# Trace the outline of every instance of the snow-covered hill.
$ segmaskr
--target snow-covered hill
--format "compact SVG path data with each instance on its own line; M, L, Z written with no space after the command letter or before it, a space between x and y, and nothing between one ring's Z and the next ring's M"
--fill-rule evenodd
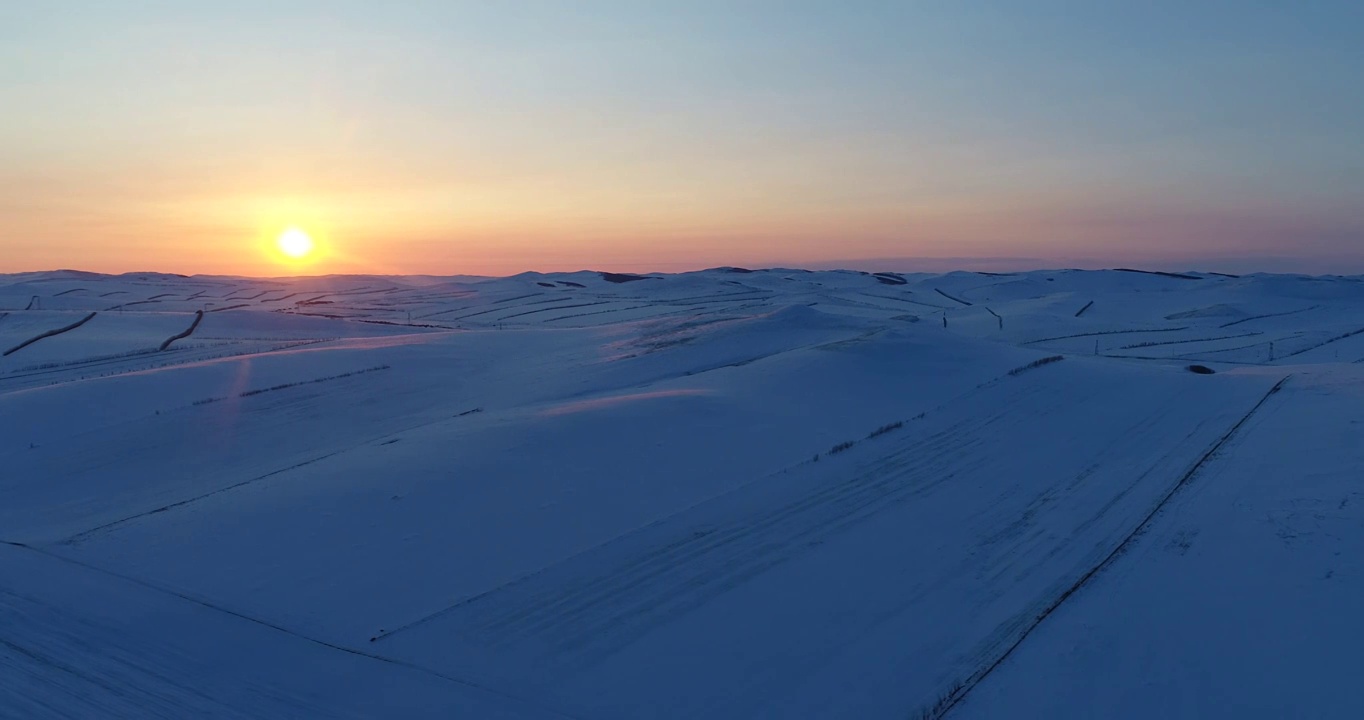
M500 718L773 717L1364 717L1364 694L1353 688L1364 625L1354 608L1364 591L1364 278L1118 271L921 275L724 268L680 275L526 274L508 278L356 277L265 279L57 271L0 278L0 717L496 717Z

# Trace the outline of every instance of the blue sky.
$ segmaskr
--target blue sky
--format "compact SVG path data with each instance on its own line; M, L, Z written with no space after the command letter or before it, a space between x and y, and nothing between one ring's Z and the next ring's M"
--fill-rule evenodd
M1364 272L1364 14L1359 4L1342 2L481 2L88 2L10 3L0 10L0 271L89 264L92 269L263 272L268 258L252 251L260 235L303 224L335 248L327 271L488 272L606 267L669 269L726 264L812 264L876 258L1026 258L1028 263Z

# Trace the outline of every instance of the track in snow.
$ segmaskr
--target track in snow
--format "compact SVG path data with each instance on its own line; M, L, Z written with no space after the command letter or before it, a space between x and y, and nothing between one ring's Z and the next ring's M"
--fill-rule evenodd
M866 641L874 627L899 624L867 650L895 668L912 657L923 670L908 684L903 677L881 677L865 696L903 708L929 705L1014 639L1023 622L1126 540L1186 468L1216 442L1227 408L1199 391L1114 391L1095 379L1058 386L1041 373L989 387L928 417L912 429L857 444L852 452L748 485L533 574L396 625L373 640L387 654L487 682L515 684L518 677L552 678L687 652L685 626L725 616L721 608L750 592L795 608L776 615L807 612L806 623L767 630L801 645L777 642L762 650L722 644L704 652L721 669L731 654L771 653L776 664L808 662ZM766 698L780 686L780 669L763 671L770 688L743 688L743 667L729 667L730 675L695 679L710 711L743 715L752 712L821 716L782 704L730 706L725 697ZM801 587L802 569L828 548L845 558L868 558L868 567L823 579L858 604L801 596L821 590ZM902 579L886 583L888 549L928 542L936 549ZM589 683L547 681L577 708L591 709ZM858 714L852 694L827 709L834 715ZM1073 446L1101 423L1097 447ZM1111 409L1102 420L1074 410L1101 405ZM997 481L1001 477L1044 478L1024 486ZM1217 409L1189 411L1202 400ZM971 619L950 617L972 607ZM663 694L677 690L658 678ZM1074 457L1057 460L1062 446ZM761 614L748 620L764 627ZM934 629L920 625L935 616Z

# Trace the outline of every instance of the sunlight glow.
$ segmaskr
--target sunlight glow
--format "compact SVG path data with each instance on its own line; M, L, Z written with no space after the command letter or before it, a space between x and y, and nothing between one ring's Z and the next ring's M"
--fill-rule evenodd
M290 228L279 235L276 242L278 247L286 256L297 259L305 257L312 252L314 245L313 241L307 233L297 228Z

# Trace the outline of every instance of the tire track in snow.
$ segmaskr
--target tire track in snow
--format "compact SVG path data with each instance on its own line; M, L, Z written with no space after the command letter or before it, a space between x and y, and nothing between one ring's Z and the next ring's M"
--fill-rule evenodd
M242 481L185 499L166 504L153 509L141 512L85 530L58 541L53 545L70 545L79 543L94 535L114 529L122 525L176 508L195 503L210 497L258 482L280 474L285 473L345 452L344 449L316 456L307 460Z
M1016 639L995 658L974 673L933 706L921 712L919 716L925 720L934 720L944 717L997 668L1056 610L1125 553L1132 543L1143 535L1152 522L1173 497L1195 477L1202 469L1273 396L1279 392L1292 376L1288 374L1277 382L1194 463L1154 505L1142 520L1112 551L1042 609L1038 615L1024 626Z
M156 584L133 576L120 573L19 542L0 540L0 544L28 551L55 560L121 580L158 593L175 597L215 612L231 616L284 634L315 645L336 651L415 671L483 693L495 696L499 699L570 720L582 720L566 713L484 685L400 659L392 658L320 639L267 620L221 605L211 600Z
M574 645L603 637L621 621L606 602L669 574L667 589L635 599L631 613L648 621L648 616L685 601L680 613L730 588L734 582L756 575L782 561L780 551L803 538L828 535L857 523L893 503L927 491L955 476L950 459L977 456L973 451L989 445L986 431L1014 414L1017 403L1040 396L1039 411L1055 411L1063 402L1047 394L1047 386L1029 384L1013 390L1010 401L997 403L990 417L970 416L867 464L858 477L832 485L824 485L763 515L756 523L751 515L740 516L723 529L682 538L626 562L607 577L558 584L550 575L583 556L630 543L638 533L655 529L704 504L722 503L782 474L768 475L514 580L457 601L439 610L376 634L370 641L379 642L447 616L467 611L476 617L474 632L497 643L558 631L561 641ZM909 420L916 421L1004 384L1019 374L1000 376ZM729 546L765 532L776 538L747 548L747 553L716 564L714 556ZM913 482L898 481L894 472L913 465Z
M247 486L347 452L355 448L374 444L378 442L416 429L481 412L483 408L476 408L403 428L363 441L354 443L348 447L318 455L306 460L188 498L166 504L150 510L144 511L79 532L50 544L51 546L79 544L94 535L110 531L122 525L177 508L196 503L211 497Z
M747 514L732 518L718 529L706 528L647 553L599 577L567 584L551 581L538 588L528 586L493 597L467 610L471 621L464 632L495 646L531 639L575 652L591 644L599 654L618 648L661 624L700 606L749 579L793 558L801 549L820 542L916 496L921 495L984 462L979 451L988 445L988 432L1012 414L1003 410L987 419L971 418L902 449L853 479L822 488L756 517ZM1005 408L1024 400L1018 396Z
M562 561L540 571L476 595L375 636L372 641L382 641L455 613L472 614L471 635L494 645L534 637L576 645L601 629L603 617L583 618L614 597L628 596L631 590L667 579L665 592L630 598L632 615L655 611L677 600L676 589L694 601L697 593L686 593L684 589L723 591L727 575L747 576L770 567L775 558L760 545L747 557L729 558L733 563L719 571L713 570L715 554L758 533L782 533L792 543L793 537L818 530L822 519L824 526L834 526L878 499L876 481L882 473L876 468L868 471L865 483L849 482L826 487L781 506L756 521L742 517L720 529L682 537L635 556L605 576L564 584L549 576L577 558L602 549L628 543L638 531L630 533ZM981 443L965 441L958 432L958 443L939 445L933 460L968 450ZM968 425L965 421L912 445L916 449L944 439ZM821 518L818 506L836 501L841 502L832 513ZM971 423L986 428L998 420L997 416L984 423L972 419ZM729 497L728 493L706 502L715 502ZM662 524L661 520L640 530L650 529ZM614 625L617 617L604 619Z
M727 608L750 607L760 597L801 591L806 563L826 564L831 550L879 557L871 568L844 573L843 595L861 588L876 594L842 613L836 600L797 601L791 611L806 623L830 622L837 631L782 626L782 620L754 619L764 634L788 631L819 650L804 658L793 644L792 671L870 652L887 661L862 688L906 710L932 699L1007 643L1036 611L1124 540L1172 483L1211 447L1242 410L1221 403L1215 412L1188 412L1188 392L1118 393L1092 377L1077 385L1060 375L1029 388L1011 386L961 405L950 403L949 414L902 445L873 440L832 462L892 451L863 467L817 464L816 475L783 473L758 480L764 487L727 493L462 602L429 627L392 638L388 653L513 688L521 677L570 678L581 672L591 681L562 680L569 695L602 681L602 671L655 653L696 652L683 630L722 621ZM948 558L901 565L893 553L880 553L894 524L918 525L947 521L953 531ZM760 706L776 717L791 709L790 700L761 700L785 682L774 676L757 679L697 690L719 714L733 699L735 716L754 716ZM1057 473L1054 454L1075 448L1070 438L1092 425L1079 410L1096 405L1094 398L1130 399L1101 435L1103 441ZM815 494L879 473L882 488L922 482L895 497ZM1045 426L1045 448L1017 458L1019 443L998 442L1037 422ZM924 623L951 605L988 619L938 631ZM916 569L892 584L872 579L877 570ZM913 648L896 651L885 633L911 633ZM1007 480L1009 472L1039 480L1019 485ZM930 455L941 443L954 446L946 458ZM720 641L725 660L743 648ZM842 679L838 670L819 671L830 683ZM804 498L814 501L809 508L792 507ZM769 521L781 508L794 512Z

